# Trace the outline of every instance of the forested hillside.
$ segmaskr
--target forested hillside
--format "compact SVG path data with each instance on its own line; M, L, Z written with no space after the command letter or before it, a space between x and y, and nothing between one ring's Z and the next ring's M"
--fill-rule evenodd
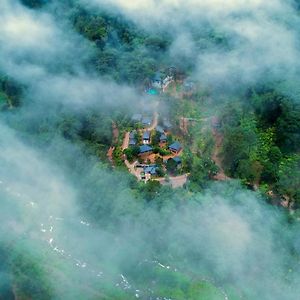
M298 299L300 274L299 263L300 172L299 13L298 1L232 1L232 5L218 1L154 1L90 0L3 0L0 13L3 24L0 34L0 195L2 227L0 234L1 279L0 299L160 299L177 300Z

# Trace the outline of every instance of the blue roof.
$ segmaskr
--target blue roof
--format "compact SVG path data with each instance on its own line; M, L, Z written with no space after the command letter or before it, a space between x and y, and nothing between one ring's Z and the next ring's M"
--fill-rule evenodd
M169 149L177 151L180 151L182 148L181 144L177 141L175 142L169 146Z
M167 136L164 134L163 133L160 137L160 141L166 141L167 140Z
M150 140L150 132L149 131L145 131L143 134L143 140Z
M140 153L144 153L152 151L152 147L147 145L143 145L141 146L140 147Z
M144 168L144 172L148 174L154 175L156 174L157 166L155 165L150 165Z
M151 125L152 122L152 118L150 117L144 117L142 120L142 124L145 125Z
M136 145L136 143L137 143L135 139L130 139L129 141L129 145L132 146Z

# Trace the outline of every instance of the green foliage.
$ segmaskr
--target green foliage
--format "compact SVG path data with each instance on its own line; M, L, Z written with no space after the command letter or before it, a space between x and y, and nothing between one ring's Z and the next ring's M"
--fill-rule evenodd
M17 107L21 104L22 88L19 84L10 78L6 77L7 76L3 76L1 77L0 78L0 105L2 105L2 108L7 107L11 108L13 107Z
M300 208L300 155L298 154L282 159L279 166L279 170L278 174L279 176L279 180L277 184L277 188L280 193L288 196L291 201L295 201L296 208Z
M188 277L181 273L177 272L171 272L160 270L156 270L155 275L155 280L159 282L159 286L155 289L155 294L161 298L166 297L173 299L182 300L220 300L225 298L220 291L212 284L208 282L204 281L191 281Z
M119 166L123 166L123 152L121 148L122 147L116 147L113 152L113 158L115 165L121 167Z
M161 186L159 182L155 180L150 180L146 182L148 183L141 183L139 190L141 193L142 198L146 199L148 201L154 200L158 195L161 189Z
M261 174L263 167L260 163L259 161L253 161L245 159L241 159L243 160L240 160L236 171L237 176L241 179L245 181L245 183L252 182L250 183L255 183L259 182L261 175Z
M162 156L166 156L171 154L172 153L168 150L162 148L158 146L154 146L153 148L153 152L156 154L158 154Z
M156 171L157 177L164 177L165 176L165 172L162 167L158 167Z
M233 128L227 126L225 130L224 136L223 151L223 161L225 169L232 176L237 176L237 172L240 162L244 160L248 160L251 162L255 161L256 157L257 140L257 136L255 132L247 127L243 127L241 126Z
M120 168L124 168L124 154L131 161L138 157L139 147L128 148L123 153L120 144L121 137L131 124L124 110L94 107L86 109L82 112L69 111L56 107L49 111L43 107L45 115L43 120L30 116L19 115L9 120L11 126L20 129L19 133L28 141L38 143L46 149L56 137L71 141L75 149L52 148L64 154L60 159L67 165L74 176L73 180L78 185L80 204L88 216L99 226L115 231L124 215L129 224L131 219L140 216L146 200L159 209L161 220L174 207L179 206L186 198L185 191L174 192L171 188L162 186L158 181L151 180L146 183L138 183L134 177L126 173L117 172ZM272 90L267 91L253 91L247 99L248 104L242 104L231 99L230 104L226 105L221 115L222 131L224 135L223 152L223 160L226 171L232 176L239 178L246 183L263 183L260 190L266 192L271 187L275 187L280 194L287 195L296 208L300 207L299 183L300 174L299 141L300 107L284 96ZM121 17L104 12L90 13L80 8L79 4L71 10L73 23L76 30L94 45L94 56L90 63L91 67L101 74L113 78L119 82L141 85L158 70L169 64L170 60L165 56L172 42L167 34L151 34L139 29L136 25ZM209 179L219 170L210 157L213 144L211 135L204 136L201 122L202 108L199 104L208 93L197 92L189 101L178 101L170 96L161 99L170 109L170 118L177 129L181 117L195 118L198 123L184 136L187 145L193 144L193 153L188 149L183 152L183 170L190 173L187 192L200 191L207 187ZM6 290L7 299L12 296L12 286L15 285L18 298L45 299L53 298L50 286L46 279L43 263L22 252L14 253L9 257L0 251L1 264L0 280ZM213 300L223 299L224 295L210 283L176 272L169 272L159 269L150 274L142 271L137 275L146 282L160 282L153 287L156 296L187 300L201 299ZM22 88L10 78L0 78L0 104L2 108L16 107L21 104ZM112 120L116 123L120 132L116 148L113 153L114 164L118 167L114 173L105 165L99 163L98 157L105 159L107 149L112 143ZM230 42L224 33L209 29L208 37L211 44L228 47ZM99 298L108 299L132 299L127 293L109 286ZM198 48L209 46L207 36L192 32ZM164 156L171 153L158 147L159 135L157 132L153 138L154 152ZM173 160L169 160L166 166L168 171L173 174L177 174L177 165ZM30 7L40 7L42 0L21 0ZM159 166L158 176L164 176L161 159L156 161ZM182 59L183 67L193 69ZM168 143L172 143L172 136L168 135ZM70 155L70 150L81 155Z
M47 1L50 1L48 0L21 0L21 2L22 4L31 8L39 8L43 6Z
M124 150L124 154L125 154L128 160L128 161L132 162L133 160L137 159L139 152L139 147L137 146L133 146L135 147L130 147Z
M248 99L249 102L243 105L230 104L225 106L222 112L221 121L223 125L224 140L222 152L223 156L223 163L226 171L230 176L240 178L247 183L258 184L258 183L267 184L272 188L272 186L281 186L278 190L281 194L288 193L288 181L283 175L283 166L289 169L287 162L293 154L299 150L300 134L300 107L295 102L273 90L267 89L263 89L258 92L252 91ZM284 188L282 182L286 182L287 191ZM291 186L295 189L295 185L291 182Z
M190 286L187 293L188 295L186 299L193 300L219 300L224 299L224 295L214 286L211 284L207 282L198 282L200 283L195 283Z
M283 153L290 153L297 151L300 140L300 104L272 90L267 92L258 94L254 93L251 99L261 128L264 129L272 127L275 129L275 137L277 145Z
M207 185L208 184L208 180L217 172L217 168L215 164L210 158L206 157L202 157L194 156L191 161L190 169L189 184L189 189L193 191L200 191L204 189Z
M281 102L285 100L284 99L282 95L280 95L273 91L267 91L264 93L258 94L254 93L251 100L253 104L253 108L255 109L255 112L263 126L266 127L274 125L277 120L280 116L282 112Z
M105 20L105 19L100 16L90 15L92 16L86 15L80 15L75 21L75 26L78 30L78 31L89 39L93 41L100 40L100 41L106 38L107 38L107 24Z
M281 115L278 119L276 123L276 137L278 145L283 153L289 154L299 150L300 138L300 105L292 102L288 100L289 101L282 103L283 111Z
M70 16L73 21L74 26L77 31L95 44L95 55L91 62L98 72L104 75L113 77L117 82L125 82L133 84L142 83L148 78L152 76L157 69L159 69L166 59L163 55L167 51L170 44L168 37L164 34L160 36L154 35L141 31L136 25L129 21L116 15L103 11L96 14L91 14L80 6L77 6L76 10L72 10L72 15Z
M154 135L152 135L152 146L157 147L158 147L160 142L160 138L161 134L157 131L156 130Z
M52 299L53 295L51 291L52 288L46 278L46 273L41 264L40 258L36 257L34 258L26 252L26 249L22 249L21 251L15 247L13 249L9 249L6 245L0 244L0 256L1 260L0 275L1 281L0 285L1 289L0 299L4 294L6 299L15 299L14 295L21 299L25 298L36 299Z
M145 46L151 50L154 51L158 51L167 50L169 45L169 42L165 37L161 36L150 36L145 39Z
M167 171L171 173L172 174L176 174L178 170L177 165L177 163L172 159L168 159L167 163L166 164Z
M0 91L0 110L3 110L9 106L10 101L8 97L5 93Z

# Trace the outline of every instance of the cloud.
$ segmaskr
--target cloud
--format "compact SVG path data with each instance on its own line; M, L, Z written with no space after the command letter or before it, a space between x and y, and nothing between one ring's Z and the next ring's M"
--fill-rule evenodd
M4 21L0 29L0 70L27 87L27 96L43 103L56 103L85 107L96 103L103 107L110 106L125 105L129 103L134 104L139 100L135 90L124 85L118 85L112 81L99 77L95 72L91 72L86 66L87 60L91 59L94 50L87 40L78 35L64 20L60 22L50 13L27 9L16 1L3 0L1 4L0 18Z
M138 24L151 32L167 31L173 37L174 41L170 50L170 54L174 61L178 60L180 63L182 57L188 56L189 60L193 62L195 67L194 74L201 82L226 87L237 87L241 85L248 86L264 80L298 80L299 64L299 44L298 40L299 32L299 17L291 1L272 0L267 2L259 0L244 1L240 0L226 1L217 0L209 1L205 0L197 1L168 0L158 1L151 0L145 1L101 0L82 1L88 7L101 7L105 6L115 11L119 11ZM225 43L225 48L211 36L204 36L205 41L197 40L194 36L206 31L210 32L217 38L222 38Z
M263 203L253 192L244 191L238 188L229 196L225 186L217 188L213 186L203 194L198 194L184 203L175 193L172 199L178 203L174 206L164 194L160 195L165 203L161 210L137 201L127 185L126 181L117 180L117 175L103 169L82 172L80 181L64 171L63 164L59 166L37 151L20 141L14 132L1 124L0 141L4 146L0 154L1 167L0 176L0 191L2 202L0 215L5 231L1 230L2 240L12 237L24 237L29 245L36 247L37 254L47 257L46 266L52 270L47 277L52 283L58 298L70 299L74 293L78 295L86 292L83 286L87 286L97 293L105 282L118 289L134 294L137 289L141 295L146 295L151 290L164 283L159 281L154 285L148 284L153 272L158 268L170 273L194 274L193 278L206 278L225 291L232 290L248 299L295 299L299 293L299 266L297 258L299 252L297 232L300 226L288 224L284 214L273 207ZM90 176L93 171L98 171L95 191L105 213L100 221L103 225L99 227L87 220L84 216L80 203L84 202L80 197L85 188L91 188ZM135 274L136 270L143 270L146 282L140 283ZM64 271L64 281L58 282L54 276ZM76 286L71 284L75 278L83 284ZM73 291L68 290L71 285Z
M111 172L102 165L90 161L79 147L57 137L52 140L51 148L43 152L21 139L18 134L1 123L0 128L0 184L1 206L0 216L2 221L1 240L8 240L12 237L25 238L31 248L45 257L49 280L53 282L58 298L73 299L80 294L86 295L86 285L98 294L102 292L102 282L108 283L115 289L128 289L133 295L138 289L146 298L156 286L151 275L159 269L172 273L190 275L197 279L208 278L217 286L236 291L244 298L269 300L295 300L299 294L299 226L288 223L283 213L263 203L255 193L244 191L239 187L213 185L203 194L188 195L181 191L163 190L156 200L162 207L146 203L130 189L130 181L123 173ZM169 54L175 60L179 58L191 59L196 65L193 75L206 82L216 84L224 82L229 86L237 77L241 83L253 83L269 69L274 77L294 76L298 68L297 30L294 26L298 21L295 13L289 4L281 1L180 1L93 1L95 5L113 7L148 30L167 28L172 32L173 39ZM26 111L33 114L38 113L41 119L46 116L43 104L62 103L68 107L82 108L88 105L100 107L104 104L111 107L120 103L137 103L139 98L133 89L99 77L84 67L84 62L93 50L88 42L74 32L69 25L59 21L50 12L29 10L16 1L2 0L0 14L3 24L0 28L0 69L27 86L25 98L35 100ZM212 42L208 49L198 49L194 34L208 20L230 41L227 49L220 48ZM87 209L97 211L99 225L94 224L87 217ZM145 270L145 264L151 262L150 276ZM57 280L56 274L63 274L65 281ZM141 274L146 277L143 283L138 281ZM72 162L72 171L67 166L67 160Z
M0 14L3 21L3 25L0 30L0 34L1 50L2 54L1 59L1 66L8 69L14 66L12 72L16 71L14 75L17 75L24 65L30 65L42 68L48 66L52 63L68 60L70 64L71 53L77 52L77 48L72 47L71 42L74 36L68 37L56 23L52 16L46 13L37 12L25 8L16 1L9 1L5 0L1 2L1 10Z

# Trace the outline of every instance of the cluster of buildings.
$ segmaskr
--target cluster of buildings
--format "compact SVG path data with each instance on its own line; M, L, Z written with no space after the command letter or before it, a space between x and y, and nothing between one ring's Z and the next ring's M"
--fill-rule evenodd
M181 144L177 141L173 143L167 147L168 136L167 136L170 132L172 125L169 120L165 118L162 122L162 124L155 127L155 132L160 133L159 142L159 146L162 148L166 148L176 155L182 150ZM151 136L152 132L146 129L143 132L141 139L141 145L139 146L140 152L140 156L150 155L153 151L153 147L151 146L152 140ZM132 118L133 122L140 123L145 128L151 126L153 119L150 117L144 117L140 114L135 114ZM138 137L137 139L138 134L137 130L134 130L129 133L129 146L136 146L140 143L138 143Z
M183 149L181 144L177 141L175 141L166 148L174 155L178 155L181 151ZM144 144L139 147L140 153L139 155L143 158L144 157L149 155L153 153L153 148L151 145L147 144Z
M168 146L168 136L172 127L172 125L168 119L163 119L160 125L158 125L151 131L146 128L151 126L153 121L151 117L144 117L141 115L134 115L132 118L133 121L142 125L145 129L141 130L140 133L136 130L131 131L129 134L129 147L138 147L139 151L138 155L140 159L145 164L138 164L135 168L139 170L140 178L142 180L149 180L153 176L158 175L158 171L160 168L157 164L153 163L145 163L149 162L150 158L154 159L152 155L154 152L153 143L154 135L159 136L159 147L170 152L170 154L166 156L166 160L162 155L164 166L166 166L172 159L172 164L178 169L181 165L181 158L177 155L179 155L183 148L179 141L171 142Z

